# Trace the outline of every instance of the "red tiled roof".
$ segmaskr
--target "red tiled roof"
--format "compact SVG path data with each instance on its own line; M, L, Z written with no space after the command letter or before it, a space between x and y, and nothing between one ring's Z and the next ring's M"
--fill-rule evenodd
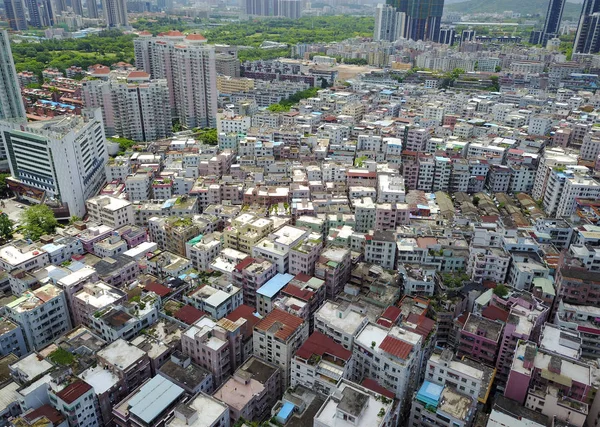
M149 78L150 76L149 74L143 71L131 71L128 75L127 77L130 78Z
M303 273L299 273L293 278L305 283L309 281L312 277L312 276Z
M464 325L468 317L469 312L464 312L457 318L456 322L460 324Z
M234 267L236 271L240 271L242 270L251 264L255 261L255 259L251 257L248 257L246 258L240 262Z
M506 322L509 316L509 312L498 307L490 305L483 310L481 314L484 317L491 320L500 320Z
M377 177L377 173L376 172L362 171L356 171L352 172L347 172L347 176L350 177L360 177L375 178Z
M63 415L49 404L46 404L42 406L27 414L23 415L23 417L30 422L33 422L42 417L45 417L49 420L55 425L60 424L65 419Z
M201 311L190 305L186 305L182 307L182 308L175 312L173 316L177 319L189 325L194 323L201 318L207 315L205 312Z
M377 321L377 323L383 326L387 327L391 327L397 321L401 314L401 310L395 306L389 306L380 317Z
M156 293L159 297L164 297L171 293L171 289L165 286L155 282L151 282L146 285L145 288L146 291L150 291Z
M184 35L184 34L179 31L173 30L163 33L160 33L159 36L174 37L180 37Z
M390 354L405 360L414 347L410 344L403 341L392 336L388 335L381 343L379 346L380 349Z
M420 316L412 312L407 318L407 322L412 323L417 325L416 328L406 328L418 334L419 334L425 338L429 336L435 325L435 321L424 316Z
M253 307L246 305L242 304L228 315L225 318L235 323L238 319L243 318L247 320L248 324L249 333L251 334L254 327L261 319L253 314L257 311Z
M270 330L274 333L275 337L281 340L286 340L304 323L303 319L288 313L279 309L274 309L254 327L256 329L262 331L266 331ZM273 330L274 327L279 329Z
M292 284L288 284L282 289L282 293L295 297L303 301L310 301L315 294L314 292L308 289L303 289L299 287Z
M340 359L347 361L351 358L352 353L329 337L318 331L314 331L313 333L296 352L296 356L301 358L307 360L313 355L323 356L324 354L328 354Z
M72 403L87 392L92 388L90 385L83 381L79 380L72 383L56 394L61 400L68 404Z
M418 247L422 249L426 249L430 246L435 245L438 243L437 239L433 237L418 237L417 240L416 238Z
M206 40L206 39L203 35L199 34L189 34L186 38L186 40Z
M388 398L393 399L395 398L395 394L391 391L378 384L376 380L367 378L365 378L361 384L362 386L366 388L382 395Z
M142 31L138 33L138 35L143 36L150 36L153 34L148 31Z

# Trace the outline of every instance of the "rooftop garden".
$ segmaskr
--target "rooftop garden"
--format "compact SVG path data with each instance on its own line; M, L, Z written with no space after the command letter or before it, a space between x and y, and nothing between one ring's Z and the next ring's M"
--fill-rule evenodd
M68 366L72 364L75 360L75 356L70 352L62 348L58 348L58 349L49 354L48 357L52 362L58 365L64 366Z

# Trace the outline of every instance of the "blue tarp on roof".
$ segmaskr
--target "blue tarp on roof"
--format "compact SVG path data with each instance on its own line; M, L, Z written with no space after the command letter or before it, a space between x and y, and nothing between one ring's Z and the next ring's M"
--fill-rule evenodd
M278 273L255 292L268 298L272 298L274 296L294 278L294 275L288 273L282 274L283 273Z
M278 421L279 419L281 423L285 424L289 418L292 414L295 407L295 405L289 402L285 402L280 410L277 415Z

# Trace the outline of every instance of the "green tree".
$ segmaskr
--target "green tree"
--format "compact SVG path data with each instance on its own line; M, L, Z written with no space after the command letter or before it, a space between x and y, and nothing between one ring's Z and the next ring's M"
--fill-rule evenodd
M276 104L272 104L266 108L269 111L278 113L283 112L287 112L289 111L291 106L284 106L278 103Z
M51 209L46 205L40 204L31 206L22 212L21 217L22 225L26 236L33 240L37 240L41 235L54 233L58 223Z
M75 215L71 216L71 217L69 221L69 225L71 225L79 221L81 221L81 218Z
M498 284L493 290L493 293L498 296L503 298L504 297L509 294L509 289L506 285L502 284Z
M7 240L13 237L13 223L5 213L1 213L3 214L0 214L0 238Z
M4 196L8 195L9 191L7 184L6 179L7 178L11 176L9 173L3 173L5 174L0 174L0 197L4 197Z
M218 136L217 129L205 128L197 130L197 134L196 135L200 141L201 141L205 144L210 145L218 145Z

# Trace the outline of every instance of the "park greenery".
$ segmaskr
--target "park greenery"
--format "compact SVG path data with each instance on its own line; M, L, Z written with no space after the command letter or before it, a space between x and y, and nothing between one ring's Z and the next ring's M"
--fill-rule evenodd
M199 29L201 20L186 21L180 18L138 19L133 26L139 30L147 30L155 34L171 30L203 32L210 43L221 44L242 45L248 47L239 51L240 60L272 59L291 56L291 46L300 43L327 42L340 41L352 37L371 37L373 30L373 19L369 17L337 16L307 17L296 20L280 19L259 19L236 23L228 23L218 26L207 26ZM32 71L41 80L43 70L50 67L63 71L71 66L78 66L85 69L94 64L110 65L122 61L134 64L133 38L138 37L134 34L124 34L118 30L106 30L96 35L92 35L82 38L73 38L57 40L23 41L16 42L11 45L17 71ZM260 45L266 40L288 44L288 48L268 49L261 49Z
M51 209L46 205L41 204L37 205L33 205L29 207L21 213L21 222L23 233L25 236L33 240L38 240L42 235L54 233L58 223Z
M325 43L344 40L353 37L372 37L374 22L373 17L339 16L323 16L321 17L306 17L295 20L287 19L257 19L245 22L228 24L207 30L204 34L210 43L238 45L244 45L258 48L262 42L266 40L293 45L300 43Z
M316 96L320 88L314 87L296 93L285 99L282 99L278 104L274 104L270 105L267 109L273 112L285 112L290 111L291 107L299 102L303 99L311 98Z
M42 71L49 67L56 68L62 71L71 66L79 66L85 69L94 64L101 64L109 66L114 63L122 61L132 63L134 62L133 40L136 36L131 34L126 35L117 30L106 30L97 35L93 35L83 38L73 38L57 40L43 40L39 42L27 42L13 43L11 46L16 68L18 72L26 70L33 72L41 79Z

